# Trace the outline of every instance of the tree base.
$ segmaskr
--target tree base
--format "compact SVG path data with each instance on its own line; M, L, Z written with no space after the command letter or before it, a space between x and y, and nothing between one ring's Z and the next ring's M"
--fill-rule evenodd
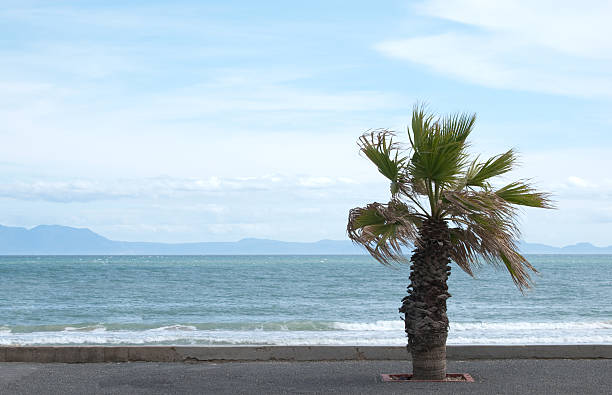
M446 347L444 345L431 348L427 350L417 350L411 349L410 352L412 356L412 367L413 377L417 380L444 380L446 376Z
M470 374L464 373L447 373L445 379L441 380L414 380L412 374L381 374L382 381L387 382L474 382L474 380Z

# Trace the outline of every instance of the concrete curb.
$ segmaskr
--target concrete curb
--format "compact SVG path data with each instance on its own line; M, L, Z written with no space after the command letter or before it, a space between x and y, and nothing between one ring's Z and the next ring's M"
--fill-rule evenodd
M193 346L1 346L0 351L0 362L79 363L108 362L128 362L145 361L149 362L246 361L331 361L354 360L409 360L409 355L404 347L364 346L244 346L240 347L228 346L201 347ZM447 346L447 356L449 360L500 359L612 359L612 345L536 345L514 346Z

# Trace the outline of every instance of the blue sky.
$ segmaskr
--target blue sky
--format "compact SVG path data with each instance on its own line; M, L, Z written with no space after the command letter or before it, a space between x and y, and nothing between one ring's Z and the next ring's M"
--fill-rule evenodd
M158 241L229 241L249 237L304 241L345 238L346 214L351 207L388 199L388 186L374 168L358 154L355 141L368 128L390 128L403 133L415 101L426 101L435 112L477 112L479 121L472 135L473 151L489 156L515 146L521 153L521 166L511 177L531 179L557 199L558 211L526 210L522 218L524 240L559 246L587 240L597 245L612 245L612 110L612 26L608 20L612 7L608 1L590 1L588 5L567 1L387 1L323 1L295 2L273 1L173 1L70 1L38 2L5 0L0 11L0 136L0 224L29 227L44 223L86 227L112 239Z

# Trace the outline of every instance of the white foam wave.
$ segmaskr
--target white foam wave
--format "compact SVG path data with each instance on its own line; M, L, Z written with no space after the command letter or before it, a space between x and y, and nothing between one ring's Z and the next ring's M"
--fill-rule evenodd
M335 322L332 325L333 328L342 330L351 331L392 331L403 330L404 326L403 322L399 320L392 321L377 321L373 323L357 323Z
M194 331L198 329L194 326L188 325L184 325L176 324L178 325L163 326L165 327L155 328L150 329L147 331L154 332L175 331Z
M578 330L601 329L612 329L612 321L607 321L603 322L501 322L493 323L489 322L471 323L450 323L450 330L458 331L481 330L502 330L506 331L525 330Z
M107 328L102 325L93 325L91 326L75 327L69 326L65 327L63 331L70 332L105 332Z
M612 329L612 321L605 321L601 322L480 322L460 323L450 322L450 332L471 331L477 330L486 331L492 330L497 331L539 330L573 330L606 329ZM400 320L394 321L378 321L371 323L357 323L335 322L331 326L336 329L351 331L392 331L403 330L405 324Z
M199 329L193 325L178 324L146 329L110 329L100 325L66 327L62 330L26 332L11 332L7 326L0 327L0 345L63 345L86 344L113 345L169 344L222 345L406 345L403 322L399 321L378 321L370 323L359 323L337 322L327 325L327 330L304 328L292 330L277 326L271 330L266 330L215 328ZM557 322L471 323L452 323L449 332L448 344L497 344L501 345L524 344L612 344L612 321L602 322Z
M200 331L187 334L163 332L158 333L132 332L80 333L39 333L4 335L0 337L0 345L30 345L51 344L56 345L87 344L116 345L139 344L178 344L223 345L241 344L246 345L393 345L400 346L406 344L406 339L401 333L377 334L362 332L327 332L323 333L303 332L294 333L288 336L286 332L271 332L263 336L257 336L252 332L221 332ZM497 344L501 345L522 344L612 344L612 335L594 335L566 334L561 336L507 336L501 337L497 336L459 337L449 336L448 343L452 345L471 344Z
M591 336L576 334L573 335L565 334L558 336L527 336L505 337L454 337L449 335L447 344L454 345L552 345L575 344L612 344L612 335L591 335Z

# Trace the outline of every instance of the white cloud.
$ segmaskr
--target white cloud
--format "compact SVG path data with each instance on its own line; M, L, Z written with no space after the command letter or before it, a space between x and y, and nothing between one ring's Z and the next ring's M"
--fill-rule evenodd
M573 176L569 176L567 179L569 183L573 186L576 186L582 188L595 188L598 186L597 185L585 179L579 177Z
M358 182L354 180L354 179L346 177L338 177L338 181L345 184L355 184Z
M403 97L397 94L374 91L351 91L329 92L322 89L311 89L292 86L280 80L272 81L266 76L244 80L245 76L238 75L234 70L228 70L216 75L212 81L144 98L141 104L115 113L120 117L128 116L133 119L160 120L172 120L189 119L227 113L240 114L241 118L248 114L249 119L260 119L261 115L272 120L288 117L284 113L294 116L298 113L305 113L312 117L313 113L334 114L340 112L351 112L364 111L373 112L388 109L396 109L403 106Z
M389 127L388 111L402 107L409 99L377 91L328 91L324 89L308 88L286 81L300 78L301 74L283 73L276 78L262 71L260 78L235 82L242 72L225 70L206 77L207 82L183 88L168 88L161 92L147 92L124 98L119 88L104 84L71 89L72 84L56 85L41 82L5 83L15 93L0 101L1 134L0 156L9 161L42 167L47 170L75 177L92 173L150 177L162 174L196 176L258 174L279 172L318 173L330 171L348 174L347 169L356 168L356 137L365 129L381 126ZM311 160L316 151L317 160Z
M299 179L298 180L298 185L305 187L312 187L316 188L321 187L326 187L334 184L334 180L328 177L304 177Z
M576 148L566 148L553 150L529 151L520 156L518 167L503 181L510 181L516 179L527 179L540 190L551 193L553 198L557 203L560 209L554 211L554 215L565 219L572 212L579 213L578 207L600 207L612 200L612 178L609 171L612 166L612 159L609 155L609 149L603 148L580 149ZM547 225L543 224L541 228L545 229Z
M430 0L420 4L417 9L427 15L481 28L490 32L507 33L516 40L528 42L571 55L595 58L612 58L612 42L608 39L612 33L609 17L612 13L612 3L606 0L590 0L583 2L568 0L499 0L495 1L481 0Z
M216 235L223 235L231 233L242 233L249 234L264 235L268 234L271 230L271 226L269 224L253 223L220 223L216 224L211 224L207 226L208 230L212 233Z
M30 182L3 183L0 187L0 196L21 200L38 200L56 202L83 202L87 201L123 198L130 196L128 189L121 191L114 189L107 189L95 182L76 180L78 181L66 182L34 181Z
M383 54L427 66L436 72L469 82L489 87L591 97L612 97L612 42L606 38L612 36L612 27L606 15L612 15L612 2L594 2L589 6L576 2L487 1L468 0L442 1L434 0L422 3L417 9L425 15L461 23L473 28L469 30L460 27L448 28L447 33L387 40L375 46Z
M87 202L103 200L161 198L186 198L200 196L221 195L230 194L234 192L255 192L259 191L278 192L314 190L334 188L338 190L358 183L349 184L344 181L347 177L265 175L258 177L242 177L236 178L212 176L208 178L194 178L160 177L137 179L126 179L99 181L84 179L79 179L67 181L50 181L44 180L5 182L0 185L0 197L29 201L43 201L67 203L72 202ZM221 206L215 205L208 205L205 210L200 206L198 210L219 213L225 209Z
M189 232L193 232L194 230L192 226L185 225L167 224L113 224L113 225L104 227L105 232L113 232L140 233L148 233L152 234L159 233L170 233Z

